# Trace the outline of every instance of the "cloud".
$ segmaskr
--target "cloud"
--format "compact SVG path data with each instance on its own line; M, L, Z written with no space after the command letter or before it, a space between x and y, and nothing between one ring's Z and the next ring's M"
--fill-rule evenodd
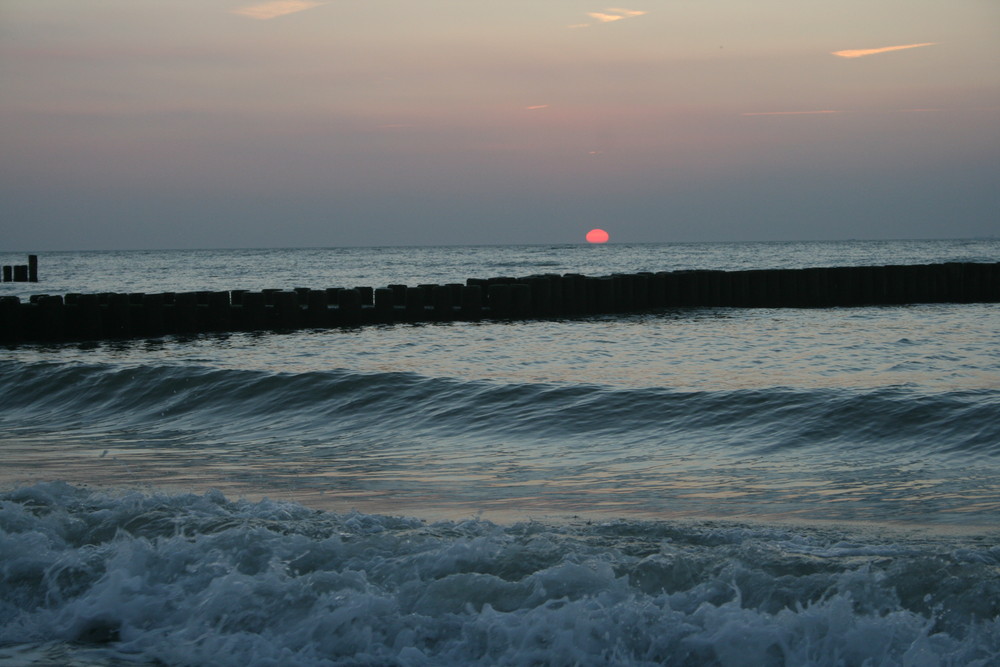
M542 105L537 105L529 106L525 107L525 110L536 110L548 108L551 105L545 104L540 104Z
M609 8L602 12L588 12L587 16L602 23L607 23L640 16L645 15L647 12L640 10L635 10L623 8ZM588 27L592 24L586 23L579 23L568 26L571 29Z
M894 51L923 47L938 44L936 43L916 43L906 45L890 46L871 49L864 49L844 50L831 53L833 55L845 58L856 58Z
M248 6L232 10L232 13L260 20L267 20L294 13L301 12L327 3L310 0L274 0L261 4Z

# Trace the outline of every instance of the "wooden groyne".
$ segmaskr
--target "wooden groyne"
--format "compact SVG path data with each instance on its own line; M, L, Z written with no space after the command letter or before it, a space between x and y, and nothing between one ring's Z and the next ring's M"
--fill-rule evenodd
M2 265L2 282L38 282L38 260L37 255L28 255L28 264L20 265Z
M280 290L34 295L27 302L15 297L0 297L0 341L6 343L96 340L216 332L318 328L408 322L538 319L639 312L653 309L702 307L769 308L812 308L931 303L1000 302L1000 263L946 263L942 264L730 271L700 270L626 274L592 277L575 274L469 279L463 284Z

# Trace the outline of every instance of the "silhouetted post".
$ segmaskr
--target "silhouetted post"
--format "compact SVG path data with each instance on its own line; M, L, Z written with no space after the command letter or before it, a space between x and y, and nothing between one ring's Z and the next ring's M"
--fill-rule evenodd
M631 309L632 295L632 287L629 275L617 273L610 276L613 288L612 307L613 311L620 312L626 312Z
M510 285L511 305L511 316L518 319L532 318L535 314L533 310L532 286L525 283L515 283Z
M562 277L562 311L568 314L578 314L586 312L587 308L586 293L584 282L584 277L580 274L564 274Z
M375 289L373 295L375 315L376 321L382 323L390 323L394 321L395 317L395 295L392 289L387 287Z
M232 329L231 316L232 318L232 306L230 298L230 293L227 291L217 291L209 293L208 298L207 311L208 326L211 330L218 331L228 331Z
M28 256L28 276L27 280L30 282L38 282L38 256L33 254Z
M454 319L453 300L453 292L450 286L446 285L434 285L430 291L431 303L435 318L439 320L446 321Z
M483 309L483 289L481 285L477 284L470 284L463 287L460 300L461 312L463 318L469 320L477 320L481 318Z
M425 320L426 316L424 310L425 302L424 297L425 295L423 287L406 287L404 294L405 319L410 322L420 322Z
M608 275L604 277L598 277L593 284L596 291L596 298L595 302L596 308L596 312L604 314L613 312L616 308L615 299L615 286L614 279Z
M967 286L967 300L970 302L983 302L984 283L983 279L984 275L982 268L985 264L973 263L966 263L964 267L965 277L965 282Z
M671 277L670 291L672 292L672 305L676 306L685 307L695 305L694 284L694 277L691 271L687 270L674 271Z
M162 336L166 330L164 311L165 303L165 296L162 294L145 294L142 299L143 318L141 321L141 331L144 335L153 337Z
M280 291L273 294L277 328L284 330L293 330L298 328L300 324L300 311L297 292L291 291Z
M406 303L406 294L407 286L403 284L391 284L386 287L394 292L394 305L404 307Z
M702 293L703 304L707 306L716 307L723 305L722 290L723 278L725 274L723 271L715 270L706 270L702 277L703 284Z
M13 267L10 265L5 265L2 267L3 275L3 282L13 282Z
M241 295L240 306L240 315L239 319L242 328L246 330L258 330L266 328L269 326L266 299L266 295L262 292L247 292Z
M362 306L369 306L373 305L374 291L372 287L368 286L361 286L353 288L358 291L360 300Z
M310 290L305 296L307 321L310 326L324 328L330 326L331 321L328 294L326 290Z
M129 298L127 294L112 293L108 297L108 302L105 307L104 318L104 330L106 336L118 338L129 337L131 333L130 310Z
M21 339L23 335L21 324L22 319L21 314L22 311L20 299L15 296L2 296L0 299L0 341L7 342L15 342Z
M97 340L102 338L106 335L103 329L101 308L97 296L93 294L78 294L71 300L70 295L66 295L67 331L71 338L87 340Z
M348 326L356 326L361 322L362 312L361 296L357 289L341 289L338 295L339 303L339 320L341 325Z
M988 302L993 303L1000 301L1000 262L996 262L989 265L987 269L987 287L985 297Z
M173 308L173 326L176 332L181 333L192 333L197 332L197 314L198 298L197 293L193 292L175 293Z
M748 283L746 271L741 270L729 273L730 289L730 305L737 307L746 307L748 304Z
M47 340L62 340L64 336L64 330L65 308L62 296L41 295L37 300L37 329L40 339Z
M13 265L13 282L28 282L28 265Z
M519 284L523 285L528 288L527 291L529 301L526 310L526 316L537 317L544 317L550 315L552 311L551 294L551 290L547 279L540 276L530 276L520 280Z
M503 319L510 318L512 313L512 300L510 284L492 283L488 286L487 297L487 301L490 311L490 317L498 319Z

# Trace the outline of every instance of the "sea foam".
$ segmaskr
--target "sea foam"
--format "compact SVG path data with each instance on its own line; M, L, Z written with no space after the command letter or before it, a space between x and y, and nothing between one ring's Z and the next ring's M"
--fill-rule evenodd
M765 665L990 665L1000 650L1000 548L972 540L967 544L750 525L619 521L604 523L498 525L477 519L429 524L412 518L318 512L294 503L230 501L216 491L203 495L114 494L50 482L0 495L0 617L0 658L59 656L69 664L142 663L248 665L672 664Z

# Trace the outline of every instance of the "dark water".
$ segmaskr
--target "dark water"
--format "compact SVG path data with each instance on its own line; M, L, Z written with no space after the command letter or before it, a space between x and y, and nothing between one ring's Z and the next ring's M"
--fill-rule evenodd
M453 324L9 348L0 357L0 659L13 664L449 664L994 665L1000 648L1000 316L994 304L931 304L901 307L810 310L699 309L556 322ZM87 268L85 284L70 288L74 274L43 254L41 292L101 291L125 280L130 290L385 285L571 270L597 275L620 271L1000 259L998 242L931 242L445 249L380 249L64 254L64 264Z

